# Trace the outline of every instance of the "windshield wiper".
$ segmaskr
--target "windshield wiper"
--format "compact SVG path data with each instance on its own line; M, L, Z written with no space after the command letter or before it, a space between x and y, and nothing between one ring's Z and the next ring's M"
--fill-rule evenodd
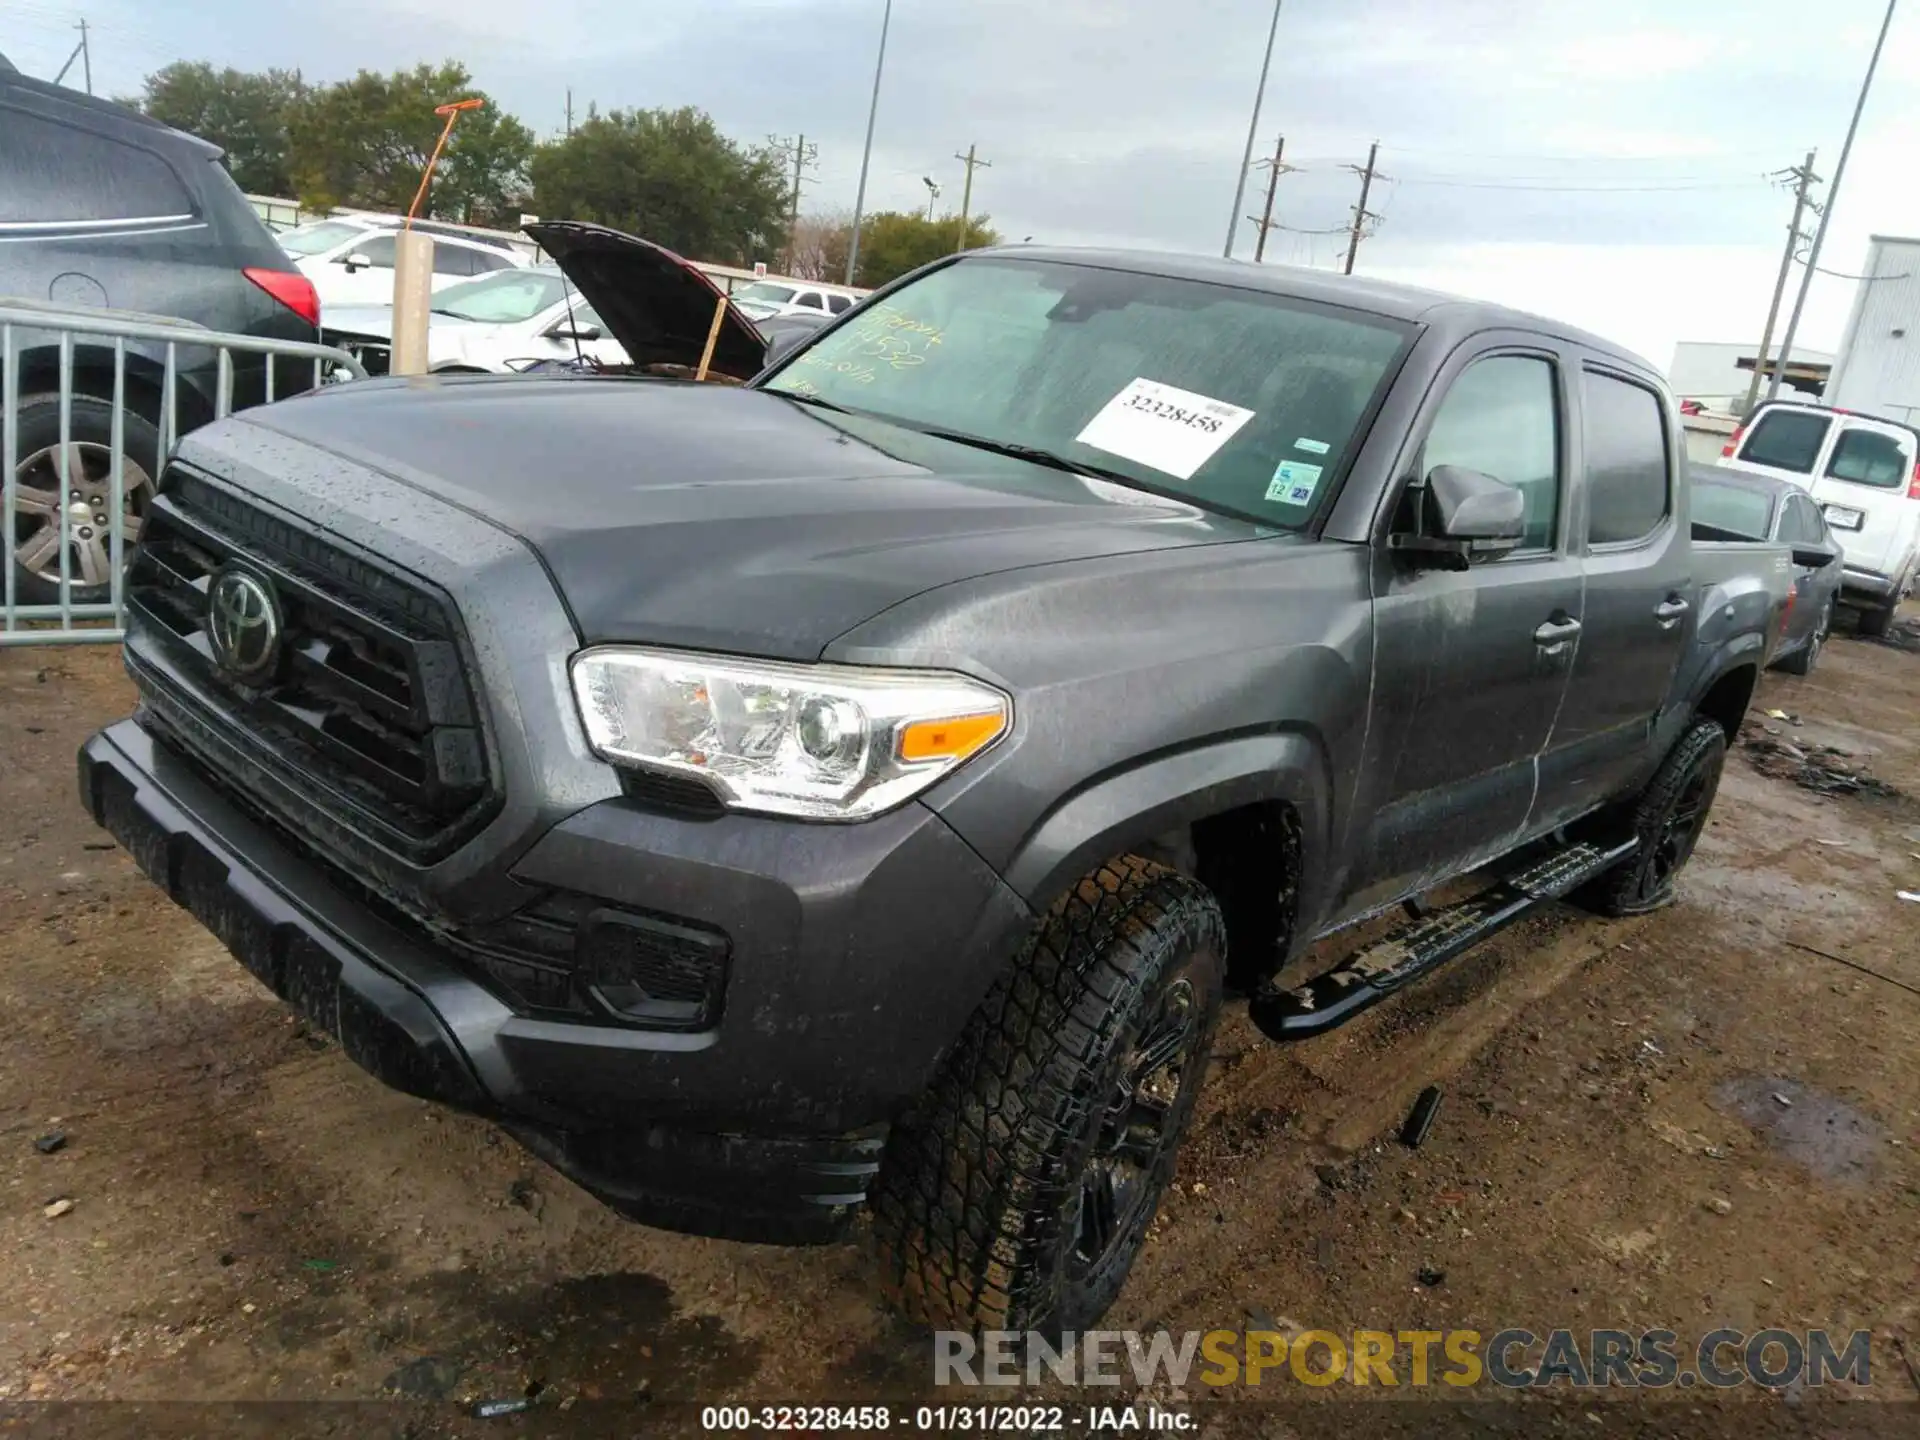
M769 391L788 400L843 414L858 415L863 413L816 395L790 391Z
M1117 470L1082 462L1043 448L1014 442L999 441L962 432L933 427L912 426L918 433L1002 455L1024 460L1085 477L1102 479L1154 493L1135 478Z

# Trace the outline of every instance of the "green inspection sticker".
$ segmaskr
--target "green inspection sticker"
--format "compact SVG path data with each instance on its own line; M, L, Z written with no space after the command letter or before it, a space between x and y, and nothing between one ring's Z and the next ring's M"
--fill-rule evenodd
M1276 467L1264 497L1270 502L1299 506L1311 505L1323 472L1323 466L1292 460L1283 460Z

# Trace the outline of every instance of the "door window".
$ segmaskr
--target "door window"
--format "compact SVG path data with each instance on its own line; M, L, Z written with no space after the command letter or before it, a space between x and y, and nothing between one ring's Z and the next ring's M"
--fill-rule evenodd
M1654 392L1638 384L1588 371L1584 378L1584 434L1588 499L1588 539L1593 545L1636 541L1651 534L1670 512L1670 455L1662 405Z
M1829 478L1881 488L1893 489L1904 488L1911 466L1901 445L1894 437L1880 432L1848 427L1840 435L1827 465L1826 474Z
M1787 497L1779 538L1788 543L1820 544L1825 542L1824 523L1814 504L1803 496L1795 495Z
M1548 551L1554 547L1559 506L1558 420L1554 370L1550 361L1534 356L1496 356L1475 362L1456 379L1433 422L1423 452L1422 475L1439 465L1452 465L1480 471L1520 490L1526 499L1525 530L1521 551Z
M825 312L826 306L824 298L820 292L801 292L795 301L797 305Z
M1766 412L1748 436L1738 457L1753 463L1800 474L1811 474L1831 422L1829 416L1803 411L1774 409Z
M474 274L472 261L474 252L461 247L436 244L433 259L433 272L438 275L466 277Z
M827 295L827 303L830 314L840 314L850 309L853 303L853 297L837 294Z
M355 246L344 256L340 257L342 262L351 257L363 258L374 268L393 269L395 262L395 240L391 232L370 237L362 243Z

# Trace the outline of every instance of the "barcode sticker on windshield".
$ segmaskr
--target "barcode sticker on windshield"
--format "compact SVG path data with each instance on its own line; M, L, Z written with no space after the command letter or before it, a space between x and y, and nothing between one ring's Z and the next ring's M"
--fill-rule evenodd
M1312 502L1323 471L1323 466L1292 460L1283 460L1276 467L1264 497L1270 502L1304 506Z
M1109 401L1076 437L1078 441L1159 470L1181 480L1189 480L1255 413L1216 399L1143 378L1137 378Z

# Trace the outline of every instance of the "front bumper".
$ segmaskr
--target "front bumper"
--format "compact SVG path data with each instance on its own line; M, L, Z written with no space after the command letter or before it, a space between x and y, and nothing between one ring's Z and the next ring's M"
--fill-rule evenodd
M1842 594L1848 598L1863 597L1876 602L1892 598L1896 592L1897 580L1893 577L1850 566L1843 566L1841 587Z
M649 1225L729 1238L798 1243L834 1238L862 1200L877 1169L888 1122L924 1087L1031 918L1023 905L937 817L915 805L863 826L805 827L740 817L698 822L651 815L622 800L591 806L555 828L513 867L516 880L564 884L626 904L638 897L729 929L735 944L725 1006L715 1029L694 1035L534 1018L515 1009L401 916L378 909L278 831L242 809L183 757L129 720L93 736L78 757L82 801L153 879L215 934L258 979L337 1040L350 1058L391 1087L495 1119L541 1157L614 1208Z

